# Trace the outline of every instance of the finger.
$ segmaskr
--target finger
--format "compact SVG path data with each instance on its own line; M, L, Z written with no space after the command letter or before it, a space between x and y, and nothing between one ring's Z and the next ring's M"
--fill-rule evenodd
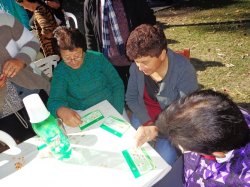
M81 116L76 112L75 113L75 117L80 120L81 120Z
M14 77L17 73L16 69L13 69L10 75L8 76L10 77Z
M3 73L6 77L10 77L14 72L15 71L15 67L14 67L8 64L10 64L9 62L7 65L3 67Z

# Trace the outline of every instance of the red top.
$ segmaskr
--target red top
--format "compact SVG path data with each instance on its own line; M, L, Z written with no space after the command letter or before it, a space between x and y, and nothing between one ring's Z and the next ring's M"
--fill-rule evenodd
M160 113L161 113L162 109L161 108L159 102L152 99L150 97L148 93L146 88L144 88L144 95L143 100L144 98L144 103L145 103L148 114L153 122L154 121L155 121Z

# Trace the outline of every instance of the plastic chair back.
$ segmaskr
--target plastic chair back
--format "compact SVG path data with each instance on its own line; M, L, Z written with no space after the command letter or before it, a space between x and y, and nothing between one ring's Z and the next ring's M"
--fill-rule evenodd
M189 59L190 59L190 50L188 47L187 49L175 51L175 52L184 56Z
M72 13L68 12L64 12L66 22L66 26L69 28L73 26L70 25L70 19L72 19L74 23L74 28L78 29L78 24L76 16Z
M0 141L7 145L7 146L11 148L12 147L16 146L17 145L14 139L7 133L1 130L0 131Z
M32 62L30 66L33 68L34 72L40 75L43 73L45 75L49 78L52 78L53 74L53 68L55 68L56 67L58 62L60 59L61 58L57 55L52 55L47 57L46 57L38 60L34 62Z

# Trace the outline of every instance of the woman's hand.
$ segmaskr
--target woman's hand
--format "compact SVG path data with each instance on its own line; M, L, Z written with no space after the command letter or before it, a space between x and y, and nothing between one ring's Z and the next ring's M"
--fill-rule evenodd
M26 63L22 61L17 59L12 59L8 60L3 64L2 73L3 74L7 77L14 77L20 70L24 68L26 64L24 64Z
M75 111L65 107L62 107L58 109L57 112L58 117L62 119L63 123L64 123L69 126L73 127L80 126L78 125L82 124L81 118L79 114Z
M137 130L135 137L136 145L136 147L140 147L141 146L146 142L153 140L157 137L158 133L158 128L155 126L140 126Z
M0 88L4 87L6 83L7 78L6 77L4 74L1 74L0 77Z

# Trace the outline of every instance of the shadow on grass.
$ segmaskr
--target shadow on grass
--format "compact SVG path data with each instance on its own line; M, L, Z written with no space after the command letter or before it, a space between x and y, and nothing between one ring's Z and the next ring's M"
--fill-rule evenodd
M220 23L210 23L206 25L202 24L203 23L195 25L196 26L202 26L200 27L192 27L194 28L198 31L207 32L214 32L212 33L219 32L237 32L241 31L245 32L245 34L246 36L248 32L249 34L250 28L250 20L247 20L243 21L230 22ZM166 25L162 26L165 27L165 26ZM250 18L250 13L249 16ZM186 26L188 26L187 24ZM168 27L167 25L166 27Z
M199 59L195 58L191 58L190 61L194 67L195 67L196 71L205 71L207 67L223 67L224 65L223 63L216 61L203 61Z
M170 44L174 44L181 43L179 41L171 39L167 39L167 43Z
M238 3L245 3L238 0L218 0L220 1L214 0L211 1L207 0L191 0L187 1L184 1L185 2L178 4L180 5L176 6L176 8L191 7L196 7L200 9L205 9L216 8L220 8L226 6L227 6Z

